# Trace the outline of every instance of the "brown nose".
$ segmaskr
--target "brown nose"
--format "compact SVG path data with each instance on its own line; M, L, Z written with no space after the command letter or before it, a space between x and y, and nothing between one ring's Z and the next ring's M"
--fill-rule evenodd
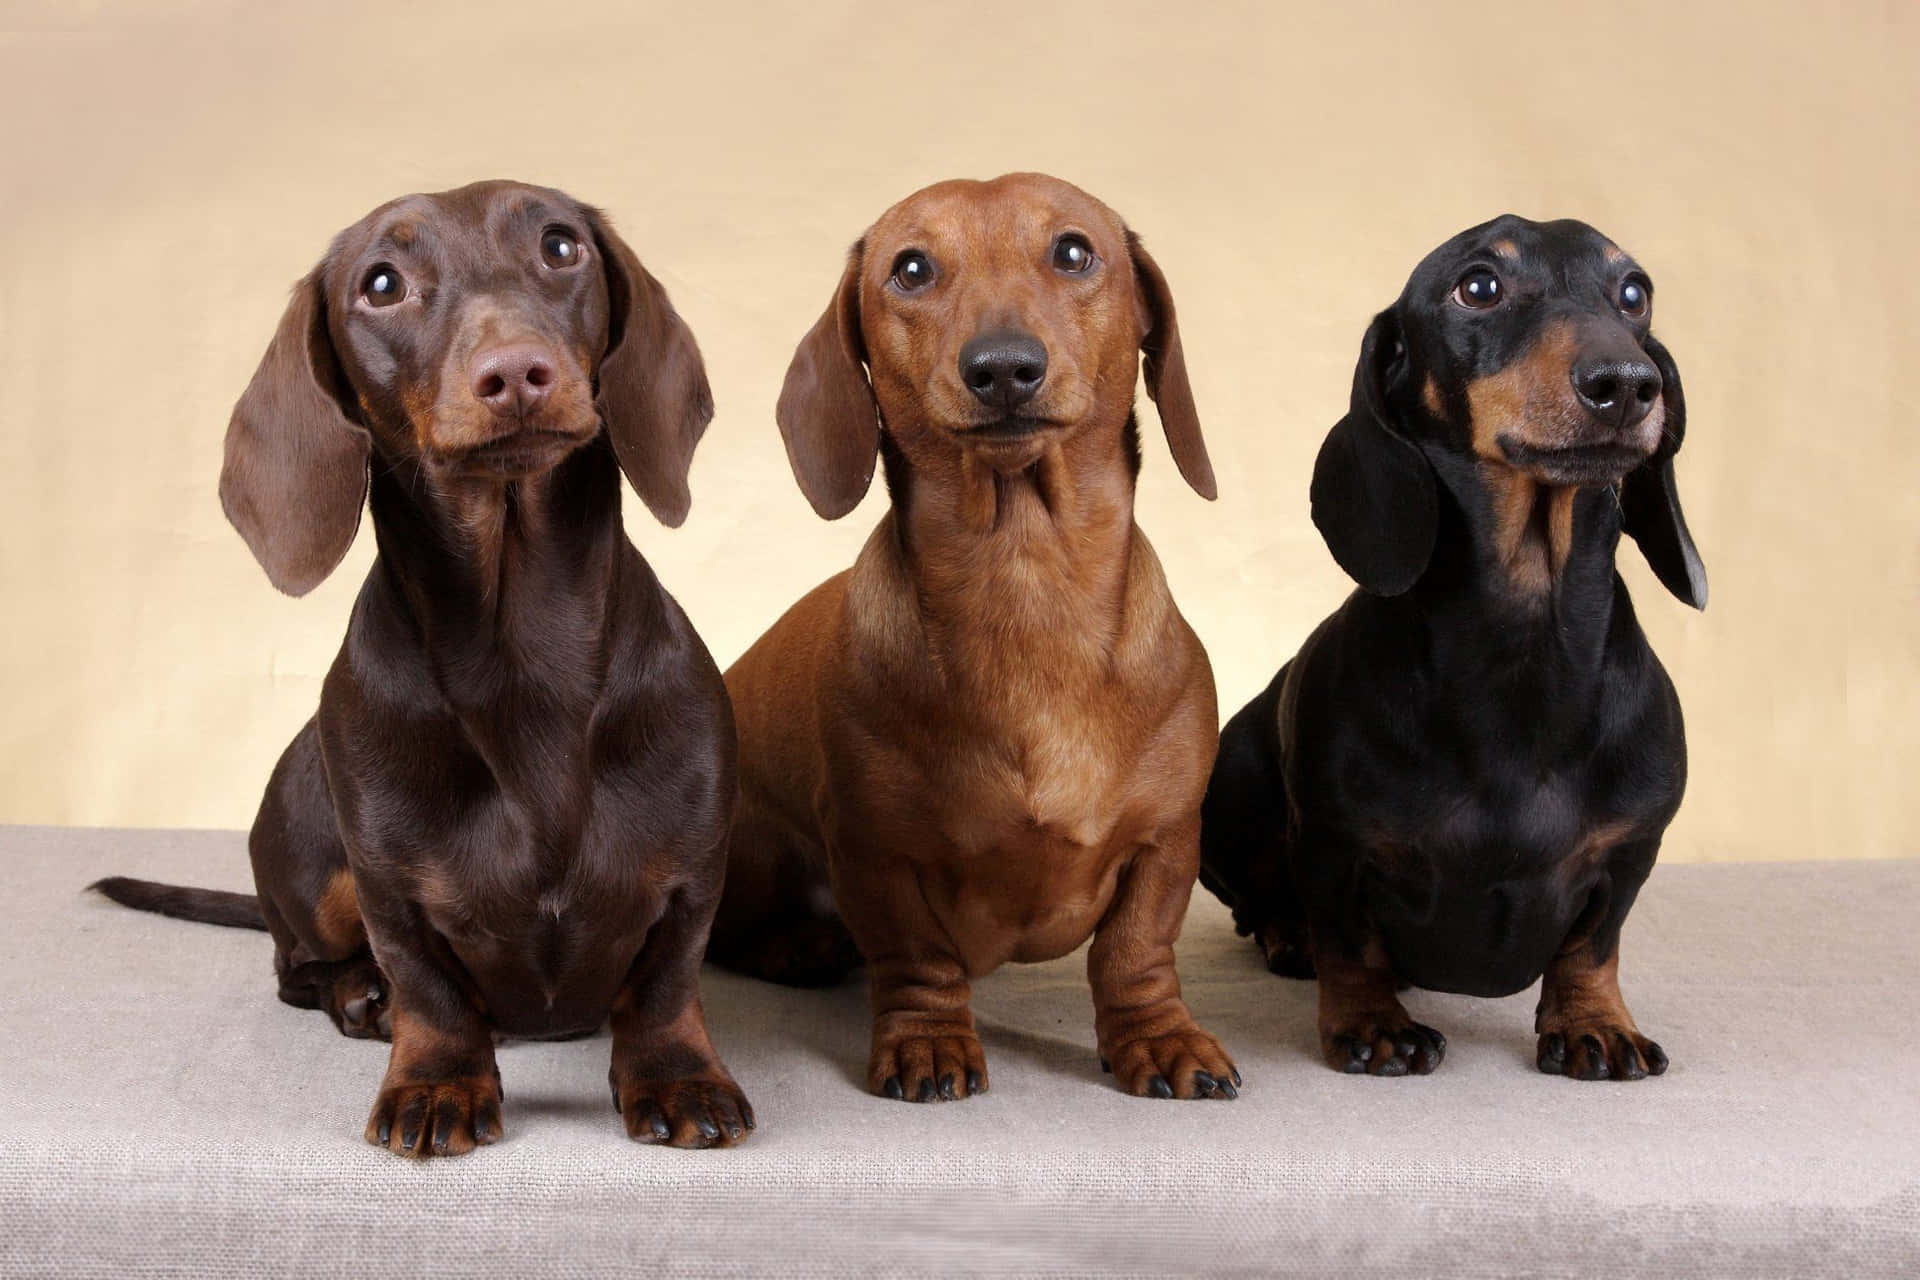
M551 354L542 346L526 343L515 343L483 349L475 355L469 366L472 390L475 396L498 416L524 418L536 410L547 398L554 376Z

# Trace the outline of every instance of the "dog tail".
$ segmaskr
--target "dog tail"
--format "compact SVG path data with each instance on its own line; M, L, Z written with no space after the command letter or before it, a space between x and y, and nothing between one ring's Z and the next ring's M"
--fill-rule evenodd
M233 892L171 885L115 875L95 882L87 887L124 906L186 920L222 926L266 931L266 925L258 896Z

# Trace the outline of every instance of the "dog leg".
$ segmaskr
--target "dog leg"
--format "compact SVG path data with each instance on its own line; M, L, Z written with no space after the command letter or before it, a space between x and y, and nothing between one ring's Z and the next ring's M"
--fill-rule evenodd
M1669 1059L1660 1045L1640 1033L1620 993L1618 975L1620 931L1641 886L1654 865L1660 842L1656 839L1626 841L1608 851L1604 873L1590 893L1589 902L1545 974L1536 1015L1536 1064L1542 1072L1585 1080L1637 1080L1665 1073Z
M1622 997L1618 982L1619 949L1616 941L1603 960L1596 960L1594 939L1580 939L1561 952L1549 966L1543 981L1541 1000L1536 1014L1537 1064L1541 1072L1584 1080L1637 1080L1665 1073L1669 1059L1659 1044L1641 1034Z
M275 768L249 836L249 848L264 921L275 943L274 964L280 999L291 1006L324 1010L342 1034L354 1038L390 1038L390 1023L386 983L370 951L353 880L327 788L315 721L310 720L287 748Z
M383 972L387 975L392 1046L387 1070L365 1129L366 1141L410 1157L458 1155L498 1140L503 1134L501 1111L502 1090L490 1024L468 996L460 981L441 965L446 945L394 895L371 894L365 921Z
M1443 1062L1447 1041L1439 1031L1414 1021L1397 998L1397 982L1377 939L1370 939L1358 960L1342 953L1338 947L1316 943L1314 958L1319 980L1319 1033L1323 1056L1330 1066L1344 1073L1394 1077L1429 1074Z
M711 1044L698 991L698 973L715 907L711 897L700 901L681 893L674 897L650 933L614 1002L611 1017L613 1048L609 1079L615 1108L623 1118L628 1136L637 1141L693 1148L725 1147L742 1141L755 1126L754 1111Z
M1310 980L1314 974L1304 912L1293 886L1287 837L1289 815L1285 782L1271 742L1278 697L1287 677L1290 664L1283 666L1268 687L1225 725L1203 803L1199 883L1230 908L1237 933L1254 938L1271 973Z
M873 1016L868 1085L874 1094L896 1100L927 1102L954 1100L989 1091L986 1061L970 1007L970 987L965 969L957 958L922 951L912 956L884 953L870 964L870 988Z
M1122 1089L1135 1096L1184 1099L1236 1097L1242 1078L1220 1042L1196 1024L1182 998L1172 950L1189 903L1199 856L1199 824L1197 816L1165 843L1139 850L1121 880L1112 906L1096 931L1089 952L1088 969L1096 1015L1096 1035L1102 1062Z
M415 1157L457 1155L498 1140L504 1132L501 1117L502 1090L489 1027L448 982L429 995L412 982L396 988L391 1020L393 1040L389 1066L366 1127L366 1140L398 1154Z

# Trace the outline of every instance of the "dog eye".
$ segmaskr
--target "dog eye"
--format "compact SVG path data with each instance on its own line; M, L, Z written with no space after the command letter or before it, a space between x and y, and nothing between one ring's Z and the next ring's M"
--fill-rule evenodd
M387 264L379 264L370 270L362 285L362 294L369 305L378 308L391 306L403 300L406 295L406 283L397 270Z
M1618 299L1619 309L1628 316L1635 318L1645 317L1650 310L1651 296L1651 285L1643 277L1630 276L1621 284Z
M1077 234L1069 233L1060 237L1055 243L1052 256L1052 266L1061 272L1071 274L1081 274L1089 270L1095 261L1091 245L1084 237Z
M557 228L551 228L542 234L541 253L543 261L548 267L558 269L576 265L582 260L581 247L576 238L567 231Z
M894 262L891 280L902 292L911 293L920 291L931 285L936 277L934 265L926 255L918 251L910 250L901 253Z
M1470 309L1483 310L1496 306L1502 298L1503 290L1500 280L1491 270L1480 268L1469 272L1456 285L1452 296L1457 303Z

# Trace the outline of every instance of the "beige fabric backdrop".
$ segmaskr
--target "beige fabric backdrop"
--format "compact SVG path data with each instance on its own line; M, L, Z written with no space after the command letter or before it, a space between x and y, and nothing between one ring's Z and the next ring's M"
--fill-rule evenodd
M579 0L567 5L0 4L0 728L0 821L244 826L275 755L311 710L372 548L366 535L334 579L302 602L275 595L220 515L214 490L224 423L296 279L337 229L389 195L508 175L560 186L608 208L689 319L706 352L720 412L695 464L692 520L668 533L629 503L630 530L725 663L804 589L850 560L884 497L834 526L816 520L791 482L770 412L791 347L827 300L847 244L884 205L932 179L1035 167L1063 174L1106 198L1145 235L1173 283L1222 497L1209 505L1185 490L1151 431L1138 508L1185 610L1212 653L1225 710L1241 705L1348 588L1306 519L1306 479L1321 434L1342 409L1362 327L1428 247L1500 210L1590 220L1642 258L1658 285L1656 326L1683 367L1691 412L1681 485L1714 588L1704 617L1665 596L1630 550L1622 556L1644 622L1682 690L1695 779L1668 846L1674 859L1833 858L1920 853L1920 699L1914 629L1920 584L1914 377L1918 12L1912 4L1355 5L1070 3L665 5Z

